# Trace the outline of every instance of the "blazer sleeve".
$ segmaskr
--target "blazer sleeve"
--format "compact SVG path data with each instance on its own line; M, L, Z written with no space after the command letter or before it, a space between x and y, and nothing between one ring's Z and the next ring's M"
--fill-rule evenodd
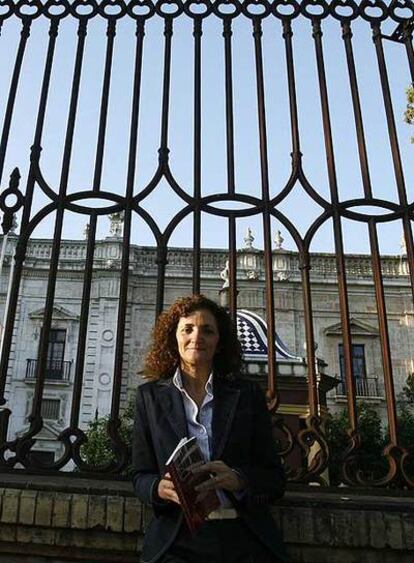
M286 483L285 473L279 456L276 447L272 432L271 419L263 392L257 384L253 384L250 390L253 413L250 452L250 463L233 468L244 476L247 482L247 490L241 502L249 504L267 504L283 496Z
M155 495L160 477L152 440L150 428L142 386L139 386L136 393L136 397L134 423L132 441L132 458L133 474L132 479L135 492L138 497L142 502L151 503L156 499Z

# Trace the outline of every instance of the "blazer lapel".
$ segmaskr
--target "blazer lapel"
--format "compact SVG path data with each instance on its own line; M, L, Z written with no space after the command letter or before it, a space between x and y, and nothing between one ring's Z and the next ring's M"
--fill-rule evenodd
M187 422L183 403L180 391L176 388L171 379L161 383L161 389L159 397L160 399L160 404L163 411L172 428L176 434L178 439L180 439L188 435Z
M219 459L223 451L227 439L229 435L240 394L240 390L231 387L224 382L219 382L214 385L214 405L212 425L213 444L212 445L212 459Z

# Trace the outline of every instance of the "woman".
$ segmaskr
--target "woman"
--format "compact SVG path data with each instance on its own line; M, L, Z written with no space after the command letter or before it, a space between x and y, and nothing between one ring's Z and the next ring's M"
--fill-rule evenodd
M178 300L158 319L146 359L144 372L150 381L138 387L133 442L134 489L141 501L152 504L155 516L146 531L141 563L268 563L287 560L282 541L268 510L268 504L283 495L285 483L284 474L272 438L270 418L263 395L258 386L239 377L241 362L241 347L227 311L203 295L195 295ZM178 497L169 475L165 470L165 463L181 438L195 436L207 461L199 470L210 475L198 489L201 494L215 488L222 506L211 514L195 536L191 536L184 521Z

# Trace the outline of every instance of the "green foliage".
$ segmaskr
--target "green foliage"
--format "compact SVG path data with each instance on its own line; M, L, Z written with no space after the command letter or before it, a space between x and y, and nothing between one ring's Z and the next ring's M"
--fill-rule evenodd
M400 445L406 448L414 448L414 414L412 410L406 405L402 405L399 410L398 419L398 434Z
M90 423L85 433L87 437L87 442L81 448L81 455L85 462L93 466L99 466L115 460L115 455L112 448L108 432L108 425L109 417L105 416L96 419ZM133 410L133 405L131 401L120 418L121 425L120 428L120 435L122 439L128 446L131 444L132 432Z
M382 457L382 451L385 445L385 439L380 418L374 407L366 403L362 402L357 405L358 427L361 439L361 447L358 453L358 467L371 479L378 478L384 471L385 465L385 461ZM349 427L349 422L347 409L343 409L339 414L329 415L326 427L326 433L327 439L330 449L330 455L329 472L331 484L337 485L342 481L341 468L344 453L350 442L350 439L347 431Z
M407 377L406 384L403 388L403 394L404 398L403 400L407 401L409 404L414 405L414 372Z
M87 437L87 441L81 448L81 455L84 461L90 465L97 466L107 463L115 459L111 447L109 437L107 431L108 417L101 417L89 423L88 427L85 433Z
M414 413L407 403L400 403L399 406L398 419L397 424L398 422L398 438L400 446L407 449L411 454L405 466L405 469L411 479L414 480ZM386 436L387 442L389 439L389 431L387 428Z
M410 478L414 480L414 373L411 373L407 378L398 402L398 408L399 412L398 417L398 435L401 447L402 446L412 453L406 466L406 470L409 474Z
M358 467L364 473L364 477L370 480L378 479L386 474L388 465L387 461L383 456L384 447L389 443L389 430L381 425L381 420L374 407L361 401L357 406L358 428L361 438L361 447L358 453ZM349 422L347 409L343 409L339 414L329 415L326 427L326 434L330 452L329 473L331 485L339 485L343 480L341 472L341 467L344 453L349 444L349 437L347 433ZM398 432L399 444L403 447L414 453L414 412L406 402L399 402L398 409ZM409 477L414 478L414 459L410 459L406 466Z
M414 122L414 89L413 85L410 85L406 90L406 98L407 102L406 109L404 113L404 120L407 124L412 125ZM411 142L414 143L414 137L411 137Z

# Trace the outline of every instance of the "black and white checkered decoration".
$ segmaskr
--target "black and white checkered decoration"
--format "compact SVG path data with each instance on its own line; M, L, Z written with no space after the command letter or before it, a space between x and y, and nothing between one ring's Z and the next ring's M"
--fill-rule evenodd
M268 347L267 349L267 326L265 321L257 314L247 310L239 310L237 313L237 331L239 340L241 344L243 353L246 359L260 359L267 362ZM282 359L287 359L291 360L302 361L302 359L289 351L278 335L276 335L275 344L276 357Z
M243 353L245 354L262 356L267 354L267 347L255 328L250 321L246 320L246 318L239 313L237 315L237 332L239 340L242 346Z

